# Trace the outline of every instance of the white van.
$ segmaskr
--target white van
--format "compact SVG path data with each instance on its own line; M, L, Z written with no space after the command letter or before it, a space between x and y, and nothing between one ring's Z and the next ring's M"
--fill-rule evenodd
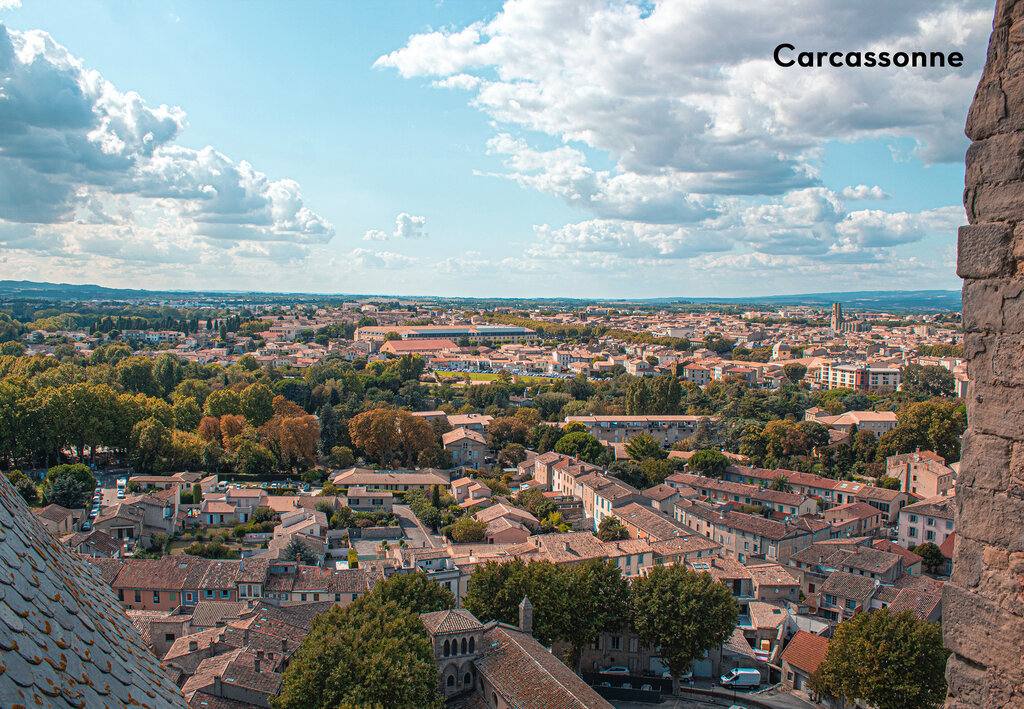
M745 668L735 668L729 673L720 677L720 686L739 687L758 687L761 683L761 674L757 669Z

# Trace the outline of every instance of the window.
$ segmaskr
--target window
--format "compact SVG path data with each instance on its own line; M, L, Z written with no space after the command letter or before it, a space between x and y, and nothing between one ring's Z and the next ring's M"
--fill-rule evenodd
M917 515L911 514L910 516L909 514L909 519L910 523L917 523L918 520Z
M850 610L855 610L856 608L856 602L853 600L847 600L846 603L846 608Z
M951 521L946 521L945 526L947 531L948 530L952 530L953 528L953 522Z
M153 594L153 603L155 604L159 604L160 602L160 592L158 591L154 591Z
M918 536L917 532L917 528L912 527L908 529L908 536L912 538L914 538Z
M448 675L446 683L448 687L454 687L455 683L455 677L452 675Z
M471 685L472 679L471 674L467 672L464 677L464 681L463 685L467 687Z
M176 601L177 593L172 591L170 592L169 593L169 600L172 602Z
M461 642L461 653L466 655L468 646L467 640L464 637Z
M191 602L194 600L192 592L188 592L185 594L185 598L186 602Z
M469 646L468 644L469 653L474 653L475 649L475 639L471 637L469 640Z
M443 647L443 656L447 658L450 654L450 642L449 640L445 640Z
M621 636L611 636L611 650L621 650Z
M927 530L926 533L926 540L929 541L933 541L935 538L935 532L932 530Z
M204 593L203 594L204 598L211 599L215 597L215 591L207 589L202 592Z
M230 590L222 590L221 593L221 597L224 598L230 598L231 594Z
M118 593L118 600L122 602L124 601L124 590L119 588Z
M172 633L165 633L165 642L169 642L173 643L175 639L175 635Z
M137 603L141 603L141 592L137 589L134 593L134 601Z
M303 601L303 602L307 600L307 594L303 593L301 595L301 601Z

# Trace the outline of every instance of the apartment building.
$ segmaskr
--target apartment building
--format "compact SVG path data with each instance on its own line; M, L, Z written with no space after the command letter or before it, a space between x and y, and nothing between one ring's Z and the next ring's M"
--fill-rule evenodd
M650 434L664 447L669 448L675 443L690 437L696 430L698 422L703 418L707 418L709 422L717 422L719 418L684 415L664 415L634 416L621 415L617 416L568 416L565 423L577 422L583 424L591 435L605 443L625 443L631 438L642 433Z
M919 451L912 453L890 456L886 460L886 476L900 480L901 490L926 498L949 494L953 488L955 480L955 472L947 465L943 457L932 451Z
M954 522L955 500L954 496L936 496L904 507L899 513L897 543L907 548L928 542L940 545L954 532Z
M900 369L880 366L873 366L863 362L859 363L846 363L824 362L819 369L819 386L824 389L834 389L845 388L861 391L874 391L882 388L899 389L901 381L901 374Z

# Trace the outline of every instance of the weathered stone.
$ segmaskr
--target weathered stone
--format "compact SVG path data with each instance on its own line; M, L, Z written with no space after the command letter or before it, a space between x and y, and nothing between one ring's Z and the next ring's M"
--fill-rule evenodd
M958 485L957 493L959 514L956 523L963 526L971 538L991 546L1001 547L1008 551L1024 551L1024 527L1013 521L1019 519L1022 499L1003 492L996 492L965 487L961 490Z
M1011 249L1012 231L1006 224L976 224L971 226L961 226L958 232L958 262L957 273L962 278L973 278L977 279L1008 275L1011 269ZM1024 160L1017 160L1018 164L1024 169Z
M974 141L966 157L964 203L970 225L960 231L958 273L965 278L963 297L964 352L971 382L967 405L968 428L963 441L961 466L956 488L956 535L953 572L943 594L943 626L946 645L954 652L947 666L948 708L1024 706L1024 442L1024 252L1024 34L1024 0L998 0L986 64L967 119L967 135Z
M970 382L970 394L967 398L967 413L971 431L1017 440L1024 440L1024 409L1021 405L1024 394L1024 389L1013 388L979 378Z
M966 155L965 183L969 184L982 182L997 183L1024 180L1024 136L1020 133L998 133L984 140L976 141L969 146Z
M972 430L966 433L963 442L963 455L961 461L961 473L957 480L958 487L969 486L980 489L995 490L1005 490L1009 484L1011 471L1011 443L1005 439L980 433Z
M999 332L1002 326L1002 294L998 284L985 280L967 280L964 285L962 292L962 320L964 331L968 333L989 332Z

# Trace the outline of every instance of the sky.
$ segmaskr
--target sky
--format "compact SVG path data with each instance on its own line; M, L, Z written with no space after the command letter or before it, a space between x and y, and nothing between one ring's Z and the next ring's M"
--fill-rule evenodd
M112 287L453 296L627 298L686 296L725 297L833 291L955 289L956 227L967 222L962 205L965 118L984 60L993 11L992 0L733 1L506 0L365 0L0 0L0 279L99 284ZM781 41L809 51L959 51L965 56L962 68L781 68L771 58Z

